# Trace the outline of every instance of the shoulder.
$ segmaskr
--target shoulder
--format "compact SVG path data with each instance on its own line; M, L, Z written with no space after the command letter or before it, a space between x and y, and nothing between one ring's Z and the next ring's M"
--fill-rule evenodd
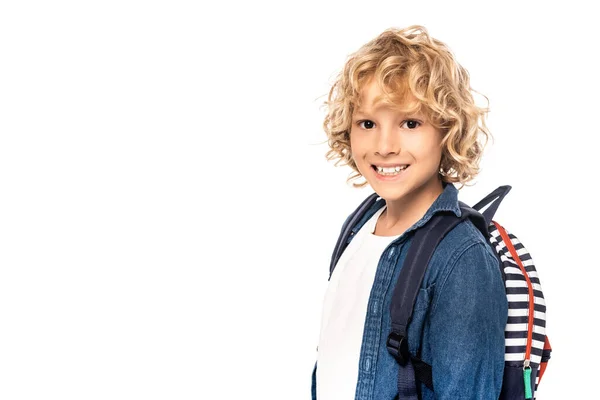
M475 284L484 285L503 286L499 261L483 234L468 219L460 223L447 234L437 247L433 255L424 280L424 286L433 287L437 296L444 290L461 290L460 285L464 285L465 289Z
M491 257L497 264L497 258L492 249L488 241L470 220L464 220L451 230L442 240L438 246L432 258L432 264L438 264L447 265L465 256L465 252L478 253L480 257L486 260Z

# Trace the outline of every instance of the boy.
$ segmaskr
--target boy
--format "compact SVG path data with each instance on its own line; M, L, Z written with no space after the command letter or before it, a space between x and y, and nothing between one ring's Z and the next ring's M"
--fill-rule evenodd
M339 159L355 171L348 180L362 176L366 180L354 187L369 184L386 205L368 213L359 224L357 232L340 258L330 280L324 301L317 360L313 374L313 400L393 399L399 396L398 361L387 351L386 342L391 329L390 308L392 293L415 231L439 212L452 212L459 216L458 191L453 183L465 184L478 174L483 147L478 136L491 137L483 120L487 110L475 105L467 71L457 63L447 45L429 36L425 27L414 25L404 29L389 29L351 55L329 93L327 114L323 125L328 137L328 160ZM451 230L437 247L425 274L407 330L409 352L431 366L433 390L418 380L416 385L421 399L499 399L504 365L504 330L507 319L507 300L498 261L483 236L468 219Z

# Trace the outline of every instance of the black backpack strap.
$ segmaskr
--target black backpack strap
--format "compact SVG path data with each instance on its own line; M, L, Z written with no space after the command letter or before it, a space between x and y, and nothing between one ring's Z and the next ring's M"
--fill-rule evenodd
M496 251L495 246L489 239L490 236L489 229L495 214L501 202L511 189L510 185L503 185L505 186L500 186L481 200L471 208L461 202L459 202L462 211L471 213L474 217L471 218L476 227L483 233L487 243L498 260L498 265L504 282L506 279L506 274L502 265L501 255ZM490 206L481 213L481 210L488 205Z
M330 266L330 272L329 274L330 278L338 261L346 247L348 239L352 232L352 228L357 224L364 215L377 200L378 197L377 193L373 193L367 197L352 214L348 217L343 225L332 255Z
M501 202L506 195L511 190L511 186L507 185L504 185L499 187L492 192L472 207L475 210L481 212L481 209L485 207L486 205L491 204L487 209L482 212L486 222L486 226L490 224Z
M480 213L480 212L460 201L459 202L459 206L461 210L461 219L469 218L475 226L483 235L486 241L489 236L489 224L487 221L485 216ZM493 213L490 217L490 223L493 216Z
M416 231L401 270L393 293L390 307L392 331L388 336L387 345L388 350L399 363L398 390L400 399L418 400L418 396L415 373L420 373L419 380L426 384L430 384L432 390L431 373L431 367L417 359L413 359L408 349L407 327L412 315L413 307L427 267L436 247L447 233L470 214L464 214L459 218L450 213L437 213L425 225Z
M412 315L413 307L425 273L434 251L446 234L462 221L469 218L481 232L487 235L487 227L484 216L475 210L461 203L461 218L452 213L439 213L433 216L428 223L416 231L401 270L393 293L390 307L392 330L388 337L387 344L388 350L400 364L398 380L399 399L418 400L416 379L433 390L433 386L431 366L416 357L412 356L408 350L407 327Z

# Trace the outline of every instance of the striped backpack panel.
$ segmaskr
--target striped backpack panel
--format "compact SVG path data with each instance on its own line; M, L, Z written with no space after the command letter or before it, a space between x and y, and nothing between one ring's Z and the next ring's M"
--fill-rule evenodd
M516 236L509 232L497 222L492 221L488 228L490 235L489 239L499 258L504 279L508 303L508 317L505 333L505 373L503 383L503 394L500 398L515 398L515 392L522 386L523 399L534 399L539 384L550 356L551 348L545 332L546 318L546 307L539 278L532 257Z

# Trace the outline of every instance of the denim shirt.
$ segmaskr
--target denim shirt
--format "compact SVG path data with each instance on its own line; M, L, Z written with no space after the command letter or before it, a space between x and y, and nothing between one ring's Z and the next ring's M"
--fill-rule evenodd
M434 392L420 383L421 399L478 399L498 399L502 383L505 347L504 329L507 321L508 305L498 259L482 233L467 219L460 223L448 233L435 250L419 291L407 332L410 352L432 366ZM393 400L397 397L398 363L387 351L386 340L391 329L390 306L393 291L415 230L426 223L436 212L451 211L460 217L461 213L458 201L458 189L451 183L444 183L444 190L421 219L392 242L384 251L379 261L369 299L360 354L355 400ZM386 203L380 198L353 229L356 233L374 213ZM316 362L312 377L312 399L316 400Z

